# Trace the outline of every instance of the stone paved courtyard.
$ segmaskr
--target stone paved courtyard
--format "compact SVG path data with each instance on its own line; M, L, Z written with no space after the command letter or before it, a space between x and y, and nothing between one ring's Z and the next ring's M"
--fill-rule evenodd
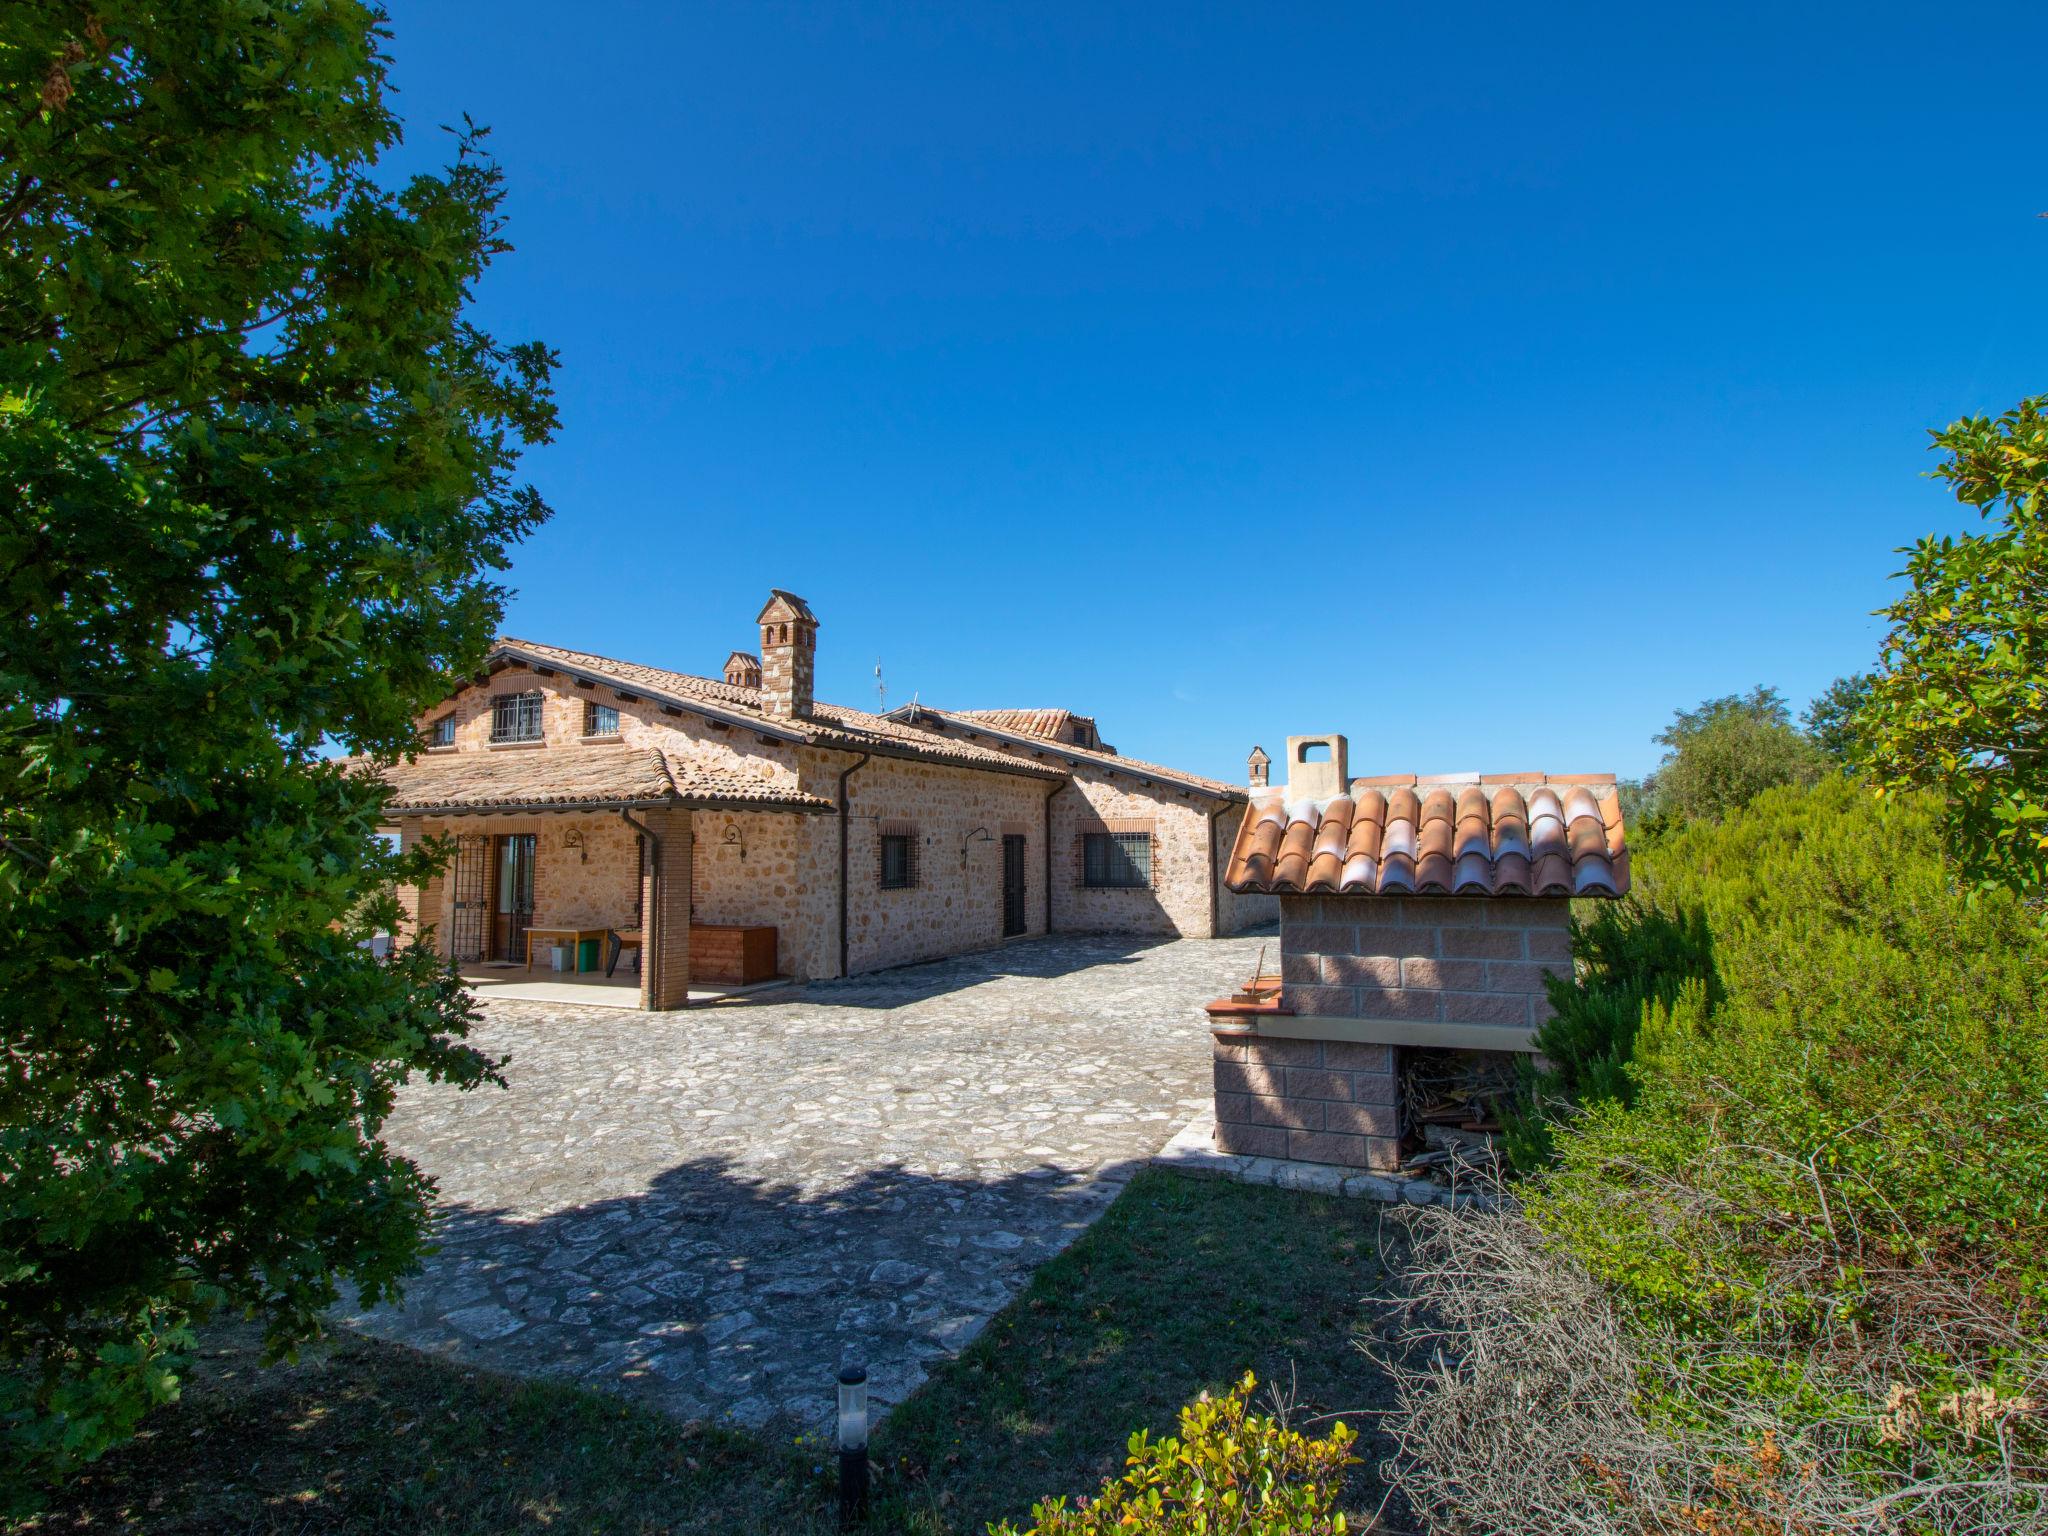
M1113 1198L1126 1178L1209 1101L1209 1043L1197 1006L1248 976L1264 938L1169 942L1061 936L925 965L820 984L768 1001L653 1015L586 1006L492 1002L474 1043L509 1057L509 1091L408 1088L387 1135L440 1182L442 1247L410 1286L404 1307L349 1317L362 1330L516 1372L567 1378L639 1396L684 1417L715 1416L757 1427L780 1413L807 1427L824 1423L842 1355L865 1359L876 1399L896 1403L922 1380L928 1363L957 1350Z

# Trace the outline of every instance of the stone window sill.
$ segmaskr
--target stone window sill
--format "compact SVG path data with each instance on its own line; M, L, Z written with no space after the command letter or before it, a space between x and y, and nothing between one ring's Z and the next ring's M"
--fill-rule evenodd
M429 745L423 748L423 755L445 755L457 753L461 750L460 743L448 743L450 744Z
M547 743L544 739L526 741L515 741L493 742L487 743L488 749L494 751L511 750L537 749L546 747Z
M578 738L579 744L586 746L609 745L623 745L623 738L621 734L615 732L607 734L586 734Z

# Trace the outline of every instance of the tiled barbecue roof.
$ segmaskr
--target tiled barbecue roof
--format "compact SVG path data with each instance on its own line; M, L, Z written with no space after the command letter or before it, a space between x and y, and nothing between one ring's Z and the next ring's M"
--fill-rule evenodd
M1181 770L1121 755L1110 750L1081 747L1066 741L1048 739L996 724L989 717L1002 711L945 711L914 703L891 711L890 719L980 732L1006 740L1037 753L1047 753L1076 763L1096 765L1141 779L1155 780L1221 798L1245 800L1245 788Z
M1500 775L1397 776L1353 779L1348 793L1326 801L1287 800L1283 789L1256 790L1231 854L1224 881L1233 891L1258 893L1421 894L1493 896L1621 896L1630 884L1619 798L1612 775Z
M549 748L425 755L377 769L359 758L346 762L351 772L374 772L394 789L386 810L398 815L465 814L502 810L618 807L672 804L770 810L829 811L832 803L777 781L706 766L651 748L604 747L559 749Z
M508 637L500 640L491 653L492 660L522 661L602 680L613 686L682 705L700 707L715 718L725 718L789 742L918 759L1051 780L1062 775L993 750L935 735L865 711L816 701L808 718L769 717L762 708L759 689Z

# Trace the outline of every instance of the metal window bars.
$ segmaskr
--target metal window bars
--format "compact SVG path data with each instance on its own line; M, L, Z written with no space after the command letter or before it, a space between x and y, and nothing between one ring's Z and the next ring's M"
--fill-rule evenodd
M491 739L494 743L541 740L542 736L543 696L539 691L526 693L502 695L494 699Z
M1152 884L1152 839L1150 833L1136 832L1084 833L1082 885L1089 888L1145 888Z

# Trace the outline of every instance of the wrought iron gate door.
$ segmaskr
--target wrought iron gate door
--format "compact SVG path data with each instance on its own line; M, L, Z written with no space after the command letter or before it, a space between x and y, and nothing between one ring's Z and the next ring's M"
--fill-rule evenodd
M448 938L450 958L458 963L480 961L484 953L485 917L489 892L489 838L482 834L463 834L457 838L450 880L451 904Z
M1026 930L1025 911L1025 837L1007 833L1003 838L1003 933L1005 937L1023 934Z

